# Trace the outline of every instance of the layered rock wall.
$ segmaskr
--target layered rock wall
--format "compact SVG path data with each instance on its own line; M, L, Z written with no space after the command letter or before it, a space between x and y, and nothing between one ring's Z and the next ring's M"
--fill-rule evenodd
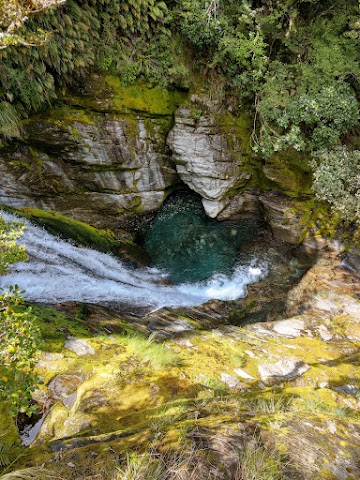
M144 83L124 88L117 78L92 74L76 92L67 92L64 97L65 106L51 109L24 122L24 140L0 151L0 204L16 207L35 207L47 210L55 210L96 226L116 229L127 222L158 210L169 192L181 184L200 195L206 213L213 218L236 221L246 218L265 219L274 236L291 243L297 243L302 233L292 225L298 219L291 211L295 199L311 193L311 178L307 162L294 152L265 160L253 154L250 143L253 126L251 118L246 113L236 116L224 110L203 91L189 96L177 91L170 92Z

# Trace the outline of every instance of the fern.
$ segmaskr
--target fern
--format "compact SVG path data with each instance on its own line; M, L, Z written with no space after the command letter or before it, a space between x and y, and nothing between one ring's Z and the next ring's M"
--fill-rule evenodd
M0 444L0 467L5 467L9 465L18 457L19 453L19 449L18 445L12 442L7 442L1 439Z
M0 480L38 480L48 478L47 475L49 472L40 467L32 467L30 468L22 469L11 472L0 476Z
M0 132L5 138L20 137L20 130L19 123L20 119L15 108L8 102L4 101L0 103Z

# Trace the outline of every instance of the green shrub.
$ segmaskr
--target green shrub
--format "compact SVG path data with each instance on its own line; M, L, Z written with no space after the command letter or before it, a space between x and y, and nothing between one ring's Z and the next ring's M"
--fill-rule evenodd
M328 202L336 212L340 213L341 217L350 221L360 221L360 150L350 151L346 146L340 146L330 150L323 150L316 153L313 160L314 178L313 187L317 198Z
M41 342L40 331L36 324L36 318L32 313L30 308L25 308L17 286L14 288L10 288L9 291L0 295L0 320L2 328L2 334L0 338L0 400L8 403L14 416L21 412L31 415L36 410L36 406L30 405L31 395L40 379L34 372L34 368L37 362L36 355Z
M17 222L6 222L0 214L0 275L5 274L8 269L9 265L18 261L23 261L27 259L24 247L17 245L16 241L18 237L23 233L24 226Z

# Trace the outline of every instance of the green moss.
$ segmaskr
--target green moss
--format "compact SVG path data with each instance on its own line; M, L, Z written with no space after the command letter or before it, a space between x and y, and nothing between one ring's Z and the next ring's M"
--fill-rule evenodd
M290 149L285 152L274 155L266 160L263 166L263 172L269 183L269 187L277 189L290 196L304 195L309 195L313 194L312 187L312 172L308 160L303 153L300 153L292 149Z
M74 123L80 123L86 125L96 125L96 117L93 113L83 109L78 109L73 107L63 106L65 107L53 108L46 111L46 118L59 123L59 125L64 126L70 126Z
M294 202L294 207L292 210L295 215L300 219L297 224L300 234L300 243L306 239L309 234L321 237L327 237L332 239L337 236L338 230L341 224L341 220L340 216L335 214L331 210L330 206L324 202L312 198L308 200L300 202Z
M56 352L60 352L63 350L65 341L68 335L78 337L85 337L89 336L89 332L83 319L79 313L80 311L80 306L74 317L71 317L53 308L32 305L32 312L36 315L38 324L42 335L43 342L42 349L45 351Z
M134 262L142 264L147 263L147 256L145 251L128 240L118 240L110 230L101 230L79 221L74 220L59 213L23 207L19 209L11 209L15 214L29 219L35 223L46 228L51 233L65 239L73 239L77 244L91 247L106 253L112 253L128 260L133 260Z
M28 131L31 131L34 124L35 128L38 123L50 124L71 132L77 139L78 135L77 130L73 123L77 123L87 125L96 125L97 121L97 115L85 109L80 108L76 108L76 106L65 106L61 107L48 109L45 113L34 115L22 122Z
M71 105L78 105L98 111L117 112L125 113L138 112L154 115L173 115L178 106L182 104L186 98L187 94L175 89L169 90L143 82L139 82L133 85L124 86L119 77L107 75L92 74L86 81L81 94L77 92L67 92L64 98L65 102Z
M19 441L19 436L18 431L16 427L14 419L11 413L11 410L6 402L0 402L0 442L5 442L9 444L18 443Z

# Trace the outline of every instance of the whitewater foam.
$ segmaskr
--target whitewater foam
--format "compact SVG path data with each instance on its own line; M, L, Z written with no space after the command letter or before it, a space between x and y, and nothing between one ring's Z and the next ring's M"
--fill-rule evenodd
M125 304L154 309L165 307L188 307L201 305L212 299L225 300L233 300L246 296L247 285L255 282L267 275L267 264L253 259L243 265L238 265L230 276L215 274L205 282L190 284L164 285L164 273L153 268L136 269L125 265L117 258L88 248L79 247L52 235L41 228L33 225L28 221L7 213L2 213L5 221L20 221L26 225L25 232L18 243L25 245L29 260L12 265L9 274L0 277L0 287L4 289L16 284L25 291L24 298L30 301L50 304L71 301L99 304Z

